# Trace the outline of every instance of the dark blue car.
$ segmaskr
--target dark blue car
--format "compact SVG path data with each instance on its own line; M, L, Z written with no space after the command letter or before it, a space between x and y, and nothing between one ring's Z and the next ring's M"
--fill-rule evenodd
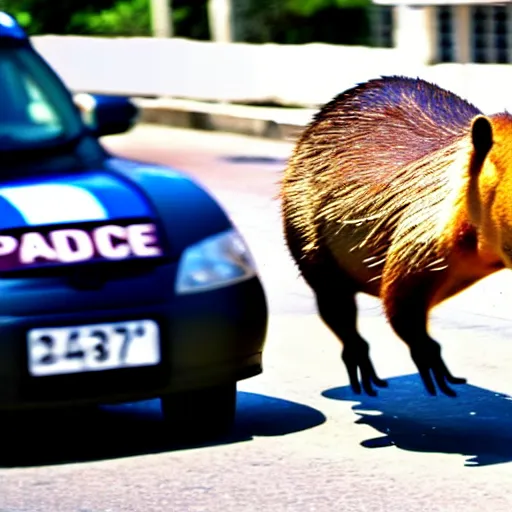
M118 158L106 152L98 140L99 136L125 132L135 123L137 110L127 98L87 95L75 99L33 46L12 17L0 12L0 411L133 401L160 397L165 418L174 432L201 435L223 434L231 427L235 414L237 381L260 374L267 323L267 307L264 292L247 245L216 201L201 187L174 169Z

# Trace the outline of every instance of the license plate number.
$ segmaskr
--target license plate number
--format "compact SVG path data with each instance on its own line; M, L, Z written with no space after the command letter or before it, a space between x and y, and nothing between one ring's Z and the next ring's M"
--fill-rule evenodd
M130 321L76 326L32 329L27 333L28 359L29 373L33 376L44 376L105 370L132 367L156 365L161 360L158 324L152 320Z

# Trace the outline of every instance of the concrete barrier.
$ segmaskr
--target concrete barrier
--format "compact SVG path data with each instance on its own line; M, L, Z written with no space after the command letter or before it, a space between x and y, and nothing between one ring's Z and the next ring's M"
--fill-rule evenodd
M508 91L512 82L512 66L483 64L444 64L425 66L411 59L411 52L403 53L395 49L340 46L314 43L302 45L220 43L171 38L112 38L44 35L32 37L33 44L51 64L73 91L121 94L142 98L154 97L159 100L143 101L145 118L155 123L167 119L167 124L199 125L204 128L221 129L223 125L242 126L241 132L276 136L276 126L283 133L304 125L311 116L311 112L343 90L359 82L382 75L398 74L424 78L451 90L472 102L486 113L512 109L512 97ZM271 103L284 106L307 107L308 111L290 109L250 111L241 107L226 106L230 103Z
M207 103L198 101L162 98L153 99L141 98L133 98L140 111L139 122L202 130L232 132L261 137L285 140L294 140L311 120L317 109L250 106L224 103Z
M274 102L282 104L313 107L328 100L342 89L371 76L389 73L406 73L414 63L402 60L395 50L322 44L290 45L236 43L232 44L197 41L176 38L168 39L146 38L111 38L45 35L32 37L34 45L54 67L73 90L128 94L134 96L147 96L185 98L207 101L254 102Z

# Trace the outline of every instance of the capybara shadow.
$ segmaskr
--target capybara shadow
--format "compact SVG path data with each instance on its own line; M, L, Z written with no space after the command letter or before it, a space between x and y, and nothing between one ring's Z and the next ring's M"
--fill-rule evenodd
M381 448L394 446L400 449L417 452L459 454L466 456L465 466L484 466L512 461L512 397L501 393L467 384L459 388L457 401L445 396L432 397L423 391L421 378L416 374L388 379L395 391L385 390L379 398L356 396L348 386L326 390L321 395L332 399L359 402L352 408L359 417L356 423L370 426L383 435L368 439L360 443L367 448Z

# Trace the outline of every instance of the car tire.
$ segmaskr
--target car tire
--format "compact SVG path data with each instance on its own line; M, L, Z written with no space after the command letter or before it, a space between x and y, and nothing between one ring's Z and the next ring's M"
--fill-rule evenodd
M198 441L213 440L229 435L233 427L236 413L237 390L236 382L219 386L161 396L161 407L164 422L174 438L180 441Z

